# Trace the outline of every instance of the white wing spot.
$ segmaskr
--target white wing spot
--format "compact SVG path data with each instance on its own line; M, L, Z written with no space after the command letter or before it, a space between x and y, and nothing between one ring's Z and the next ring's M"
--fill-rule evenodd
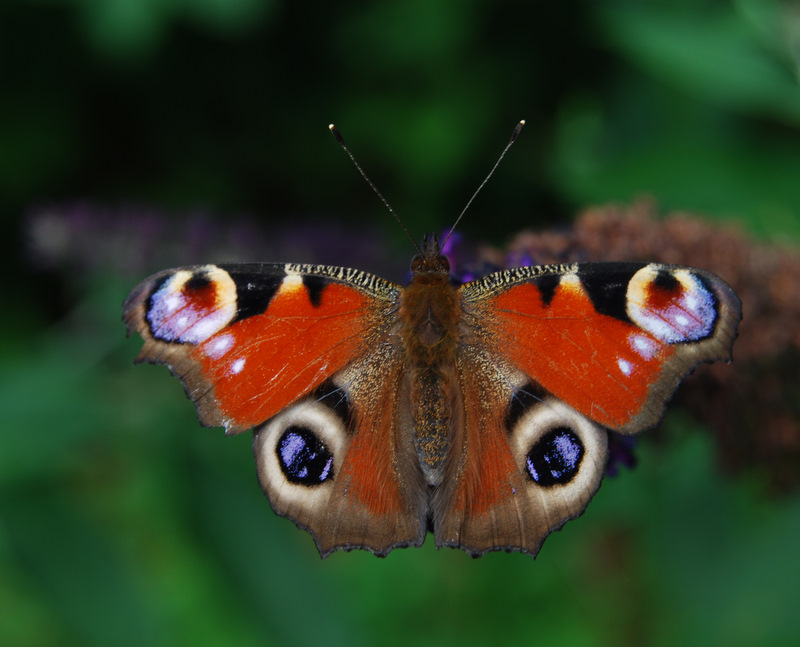
M171 294L167 294L162 298L162 302L164 310L168 313L173 312L183 307L184 303L184 298L179 294L173 293Z
M652 359L655 355L657 351L657 345L653 340L643 335L635 334L629 337L629 342L632 347L640 356L646 360Z
M206 346L205 351L206 355L214 359L218 359L225 355L232 347L234 342L234 335L226 334L210 341Z
M234 374L238 374L243 370L245 363L245 358L240 358L232 363L231 368L231 372Z
M623 374L628 377L632 374L633 370L633 365L629 362L622 358L618 358L617 362L618 366Z

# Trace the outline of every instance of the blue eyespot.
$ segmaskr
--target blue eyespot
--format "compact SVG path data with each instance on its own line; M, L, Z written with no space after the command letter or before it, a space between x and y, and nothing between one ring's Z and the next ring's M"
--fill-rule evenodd
M333 477L333 456L318 437L308 429L296 426L291 426L282 435L278 442L277 449L277 456L282 470L288 481L292 483L309 486L318 485Z
M573 431L566 427L558 427L544 434L529 451L527 455L526 465L529 477L538 484L544 487L569 483L578 473L584 453L584 448L579 438Z

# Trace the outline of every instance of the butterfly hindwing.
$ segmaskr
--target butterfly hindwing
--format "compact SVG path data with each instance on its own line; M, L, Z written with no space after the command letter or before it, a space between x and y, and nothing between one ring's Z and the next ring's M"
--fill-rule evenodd
M336 549L366 548L378 555L384 555L394 548L422 544L427 530L425 491L410 446L404 447L401 442L411 440L410 430L398 428L404 423L397 396L402 377L402 362L397 348L386 345L360 365L350 367L324 384L308 397L288 407L255 430L254 447L259 479L275 511L290 518L312 534L323 557ZM381 380L371 379L380 370Z
M547 535L582 512L599 485L605 470L607 435L604 429L543 390L497 355L473 347L463 350L458 378L463 404L463 443L455 444L451 478L434 499L434 528L437 546L458 547L477 557L490 550L515 550L535 555Z

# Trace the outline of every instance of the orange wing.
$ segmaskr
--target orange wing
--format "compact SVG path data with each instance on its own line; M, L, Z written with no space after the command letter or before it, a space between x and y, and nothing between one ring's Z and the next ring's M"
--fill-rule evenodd
M178 268L151 276L135 288L124 304L124 319L129 329L138 331L145 343L137 360L167 365L182 381L205 426L223 425L230 435L255 428L254 446L260 482L274 509L312 533L323 556L336 548L364 547L382 555L396 546L423 543L427 505L406 454L398 457L398 420L396 394L402 370L403 348L390 335L401 287L363 272L336 267L301 265L249 264Z
M166 365L183 381L188 396L195 401L201 421L205 426L224 426L229 434L244 432L260 424L358 358L381 331L397 297L399 287L362 272L322 266L267 264L193 266L164 271L148 278L135 288L124 304L124 319L129 331L136 330L146 342L137 360Z
M520 550L535 555L546 536L583 511L600 484L605 469L607 441L606 427L631 434L658 423L666 401L682 377L701 361L729 360L741 305L729 287L715 276L699 270L664 265L584 264L580 265L521 268L497 273L461 286L465 333L459 353L460 439L454 445L450 477L434 498L434 527L437 545L459 547L477 556L489 550Z
M655 425L660 420L665 404L682 378L701 362L730 361L731 349L741 315L741 304L731 288L715 275L693 268L652 264L604 263L563 266L524 267L494 274L461 287L470 317L491 340L492 352L506 359L546 390L598 424L625 433L633 433Z

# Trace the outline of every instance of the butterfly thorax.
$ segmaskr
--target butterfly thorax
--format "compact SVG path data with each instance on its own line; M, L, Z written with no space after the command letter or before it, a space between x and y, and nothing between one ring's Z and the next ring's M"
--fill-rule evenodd
M412 260L412 278L402 295L399 314L402 325L402 334L408 359L411 364L424 368L436 367L451 359L455 350L460 310L457 290L450 280L448 259L442 255L435 236L425 236L421 253Z
M409 367L407 388L411 391L415 432L415 445L422 468L429 485L435 486L441 482L445 458L449 444L450 420L453 408L453 394L457 393L455 363L460 315L460 304L457 289L450 280L448 261L441 253L435 237L425 238L422 251L412 262L412 280L403 292L400 307L401 332Z

